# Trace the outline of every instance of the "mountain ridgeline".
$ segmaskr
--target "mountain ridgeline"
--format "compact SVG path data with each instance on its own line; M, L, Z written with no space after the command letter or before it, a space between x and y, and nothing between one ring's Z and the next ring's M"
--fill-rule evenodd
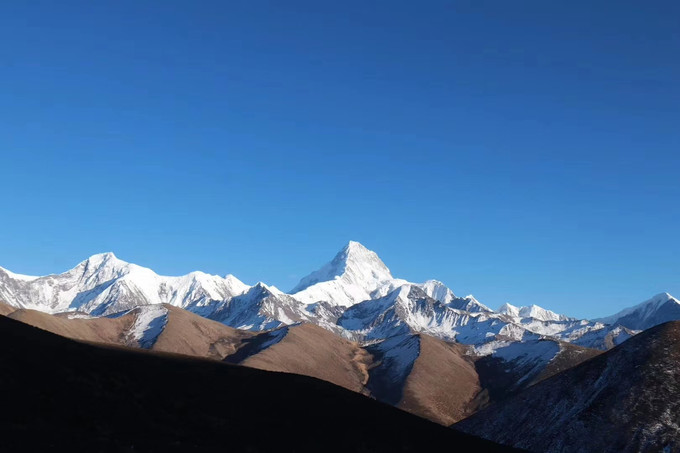
M506 303L496 312L470 296L460 297L442 283L434 280L421 283L414 283L394 277L376 253L353 241L347 244L330 262L303 279L288 293L261 282L249 287L231 274L223 277L197 272L178 277L161 276L146 268L120 260L112 253L94 255L65 273L38 277L15 274L0 267L0 300L15 308L32 309L48 313L78 313L91 316L109 316L147 305L169 304L239 329L260 331L302 322L312 323L351 339L384 339L397 332L411 331L474 346L477 352L493 350L493 341L523 341L549 337L560 341L603 350L628 338L637 331L680 317L680 303L668 294L661 294L642 304L610 317L591 321L572 318L537 306L516 307Z
M603 383L588 381L591 372L577 372L620 356L620 351L649 337L638 333L665 322L680 319L680 302L665 292L610 317L594 320L576 319L535 305L518 307L506 304L494 311L471 296L460 297L440 281L431 280L418 284L394 277L376 253L355 242L350 242L328 263L306 277L288 293L261 282L249 287L231 274L224 277L195 272L179 277L160 276L151 270L121 260L111 253L95 255L65 273L38 277L22 275L0 268L0 314L74 340L197 357L264 370L311 376L389 404L446 426L461 422L455 427L499 442L539 451L555 451L578 443L575 438L563 438L552 431L539 430L538 420L551 420L551 426L564 426L570 432L595 435L572 422L576 412L542 413L541 404L562 407L549 390L565 384L587 393ZM619 418L630 430L645 429L660 433L667 447L675 431L651 427L640 418ZM519 419L512 415L524 405L516 401L527 401L526 430L512 424ZM660 445L652 435L640 439L639 447ZM579 415L594 413L597 408L583 402ZM659 387L652 378L649 389ZM657 415L659 408L644 412ZM571 396L557 392L569 401Z

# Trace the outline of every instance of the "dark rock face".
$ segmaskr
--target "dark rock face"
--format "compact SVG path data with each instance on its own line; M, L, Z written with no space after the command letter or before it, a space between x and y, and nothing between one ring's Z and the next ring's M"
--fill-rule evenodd
M653 328L634 337L613 349L564 372L558 374L535 385L513 397L493 405L454 425L456 429L481 436L502 443L534 451L549 452L573 451L598 452L680 451L680 355L680 322L670 322Z

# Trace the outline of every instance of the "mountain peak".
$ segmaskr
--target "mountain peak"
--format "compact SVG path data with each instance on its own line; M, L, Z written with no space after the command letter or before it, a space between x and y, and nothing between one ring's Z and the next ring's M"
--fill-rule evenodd
M517 318L532 318L543 321L564 321L572 319L568 317L543 308L534 304L527 306L517 307L505 302L498 310L499 313L508 315Z
M89 257L86 261L95 262L101 262L113 260L118 260L118 259L113 252L105 252L101 253L95 254Z
M425 292L428 296L445 304L449 303L456 297L452 290L448 288L445 284L440 281L436 280L428 280L422 284L421 287Z
M350 264L355 264L362 263L371 264L375 267L379 267L381 271L390 274L388 278L392 278L389 270L381 260L376 253L370 250L360 243L355 241L349 241L347 245L336 255L332 262L342 264L346 267Z
M672 296L669 292L663 292L656 295L651 299L654 300L663 301L667 301L671 300L677 303L680 303L680 301Z
M344 249L348 249L363 250L368 251L368 250L364 245L357 241L350 240L344 248Z
M293 294L301 291L317 283L344 278L357 283L363 283L377 281L386 281L394 279L389 270L376 253L368 249L360 243L355 241L349 241L347 245L336 254L332 261L328 263L318 270L303 278L299 283L291 292Z
M509 315L514 317L518 317L519 315L519 308L511 304L507 303L504 303L498 310L499 313Z
M120 269L129 265L130 264L117 258L113 252L106 252L104 253L94 254L84 261L80 263L78 267L82 267L86 273L91 273L98 269Z
M663 292L656 295L650 299L632 307L625 309L614 315L596 320L607 324L620 324L625 327L637 330L643 330L672 319L680 319L680 301L667 292Z
M308 303L318 302L323 300L347 306L370 298L370 293L385 283L394 280L390 272L377 254L356 241L349 241L335 256L331 261L316 271L303 278L296 287L291 290L291 294Z

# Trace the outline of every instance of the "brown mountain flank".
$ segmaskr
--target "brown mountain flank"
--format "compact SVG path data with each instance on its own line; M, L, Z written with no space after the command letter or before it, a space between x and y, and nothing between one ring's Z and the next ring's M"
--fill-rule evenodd
M240 362L243 365L270 371L280 371L301 374L318 378L357 392L366 393L365 386L368 379L368 369L373 361L371 355L357 343L342 338L320 327L310 324L302 324L287 328L287 333L280 341L253 355Z
M252 332L236 329L200 316L183 309L168 305L164 305L168 310L168 322L151 349L155 351L161 351L220 360L238 350L245 339L255 336Z
M8 316L16 320L65 337L82 341L120 345L126 345L126 333L134 323L135 317L132 313L116 318L70 318L65 315L53 315L29 309L17 309Z
M445 425L449 425L473 413L476 408L474 399L481 389L479 379L472 359L466 355L467 347L459 344L451 344L429 336L420 334L420 354L414 363L411 371L404 384L403 391L403 397L397 406L407 411Z
M16 310L15 309L15 308L9 305L3 301L0 301L0 315L6 316Z
M240 346L244 339L254 336L251 332L235 329L176 307L164 305L168 312L167 324L151 348L153 350L220 360L226 356L235 352ZM53 315L33 310L19 309L7 314L11 318L65 337L82 341L137 347L135 340L131 339L128 333L135 321L140 309L133 310L119 317L81 318L70 318L68 313Z

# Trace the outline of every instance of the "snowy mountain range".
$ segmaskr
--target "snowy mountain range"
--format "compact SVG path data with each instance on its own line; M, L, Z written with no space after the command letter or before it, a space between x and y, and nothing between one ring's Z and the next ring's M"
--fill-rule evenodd
M302 322L315 324L349 339L365 342L372 342L410 333L424 333L440 339L470 345L477 354L492 354L511 343L529 343L544 339L606 350L640 331L667 320L680 319L680 302L668 294L661 294L642 304L607 318L592 321L572 318L537 306L517 307L507 303L495 312L471 296L459 297L443 283L433 280L422 283L415 283L394 277L378 255L352 240L327 264L305 277L288 294L263 283L248 286L230 274L224 277L197 272L177 277L161 276L149 269L120 260L112 253L94 255L65 273L38 277L20 275L0 268L0 298L12 307L31 309L49 313L73 312L91 316L110 316L142 306L164 304L179 307L235 328L261 331Z

